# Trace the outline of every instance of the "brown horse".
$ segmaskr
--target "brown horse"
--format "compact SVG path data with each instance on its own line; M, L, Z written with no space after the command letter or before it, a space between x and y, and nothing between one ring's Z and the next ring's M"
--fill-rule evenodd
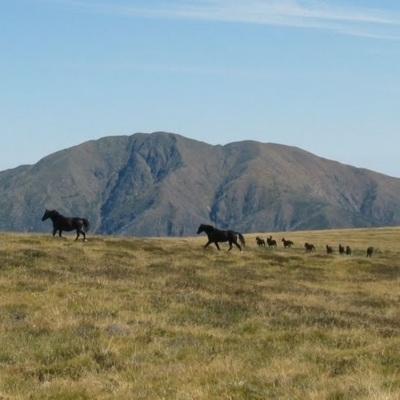
M282 243L283 241L284 248L289 248L293 245L295 244L290 240L285 240L285 238L282 238Z
M256 237L256 241L258 246L261 247L259 246L263 246L265 247L266 245L265 240L258 237Z
M306 252L315 252L316 250L315 251L315 246L313 244L306 242L304 246L306 250Z
M374 251L374 247L371 246L367 248L366 258L367 257L372 257L372 255Z
M276 248L277 247L277 243L275 239L272 238L272 234L268 239L267 237L267 243L270 249L272 246L272 248Z

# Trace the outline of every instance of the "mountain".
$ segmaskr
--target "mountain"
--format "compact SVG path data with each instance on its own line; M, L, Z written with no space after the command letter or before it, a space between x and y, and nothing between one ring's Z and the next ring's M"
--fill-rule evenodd
M91 233L111 235L162 236L194 236L200 223L211 223L223 229L230 227L242 232L264 232L317 229L392 226L400 224L400 179L324 159L296 147L251 141L246 141L214 146L170 133L156 132L151 134L136 133L130 136L107 137L91 141L51 154L33 165L26 165L0 172L0 229L4 231L28 231L51 232L51 221L41 221L45 208L56 209L64 215L87 217L91 223Z

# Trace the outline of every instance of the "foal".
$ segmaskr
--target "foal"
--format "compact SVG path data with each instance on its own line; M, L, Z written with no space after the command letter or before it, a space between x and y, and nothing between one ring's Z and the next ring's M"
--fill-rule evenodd
M306 252L315 252L315 246L313 244L306 242L304 246L305 246Z
M270 249L271 247L275 248L277 247L277 243L275 239L272 239L272 235L268 238L267 239L267 243Z
M256 237L256 241L258 246L261 247L259 246L263 246L265 247L266 245L265 240L258 237Z
M282 238L282 243L283 241L284 248L289 248L293 245L295 244L290 240L285 240L285 238Z

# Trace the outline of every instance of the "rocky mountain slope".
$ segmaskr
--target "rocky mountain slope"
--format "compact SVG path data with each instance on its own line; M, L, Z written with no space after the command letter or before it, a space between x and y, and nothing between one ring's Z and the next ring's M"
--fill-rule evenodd
M211 223L223 229L230 227L243 232L269 232L287 230L391 226L400 224L400 179L324 159L295 147L246 141L214 146L170 133L157 132L150 134L137 133L131 136L108 137L84 143L49 155L34 165L26 165L0 172L0 229L4 231L28 231L51 232L51 221L41 221L45 208L56 209L63 214L84 216L91 221L91 231L97 234L151 236L194 236L200 222Z

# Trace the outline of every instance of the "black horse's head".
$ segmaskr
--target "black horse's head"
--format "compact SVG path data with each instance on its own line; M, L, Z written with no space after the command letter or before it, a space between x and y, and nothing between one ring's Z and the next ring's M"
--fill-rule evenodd
M42 221L44 221L49 218L49 214L50 210L46 209L44 214L42 218Z
M204 224L200 224L200 225L197 231L197 234L199 234L203 232L204 232Z
M211 225L203 224L202 222L199 227L197 231L197 234L204 232L208 234L209 232L214 231L215 228Z
M204 224L200 224L199 229L197 229L197 234L204 232L208 234L209 233L213 231L214 231L215 228L211 225Z
M60 214L55 210L50 210L46 209L44 214L42 218L42 221L45 221L46 219L54 217L55 216Z

